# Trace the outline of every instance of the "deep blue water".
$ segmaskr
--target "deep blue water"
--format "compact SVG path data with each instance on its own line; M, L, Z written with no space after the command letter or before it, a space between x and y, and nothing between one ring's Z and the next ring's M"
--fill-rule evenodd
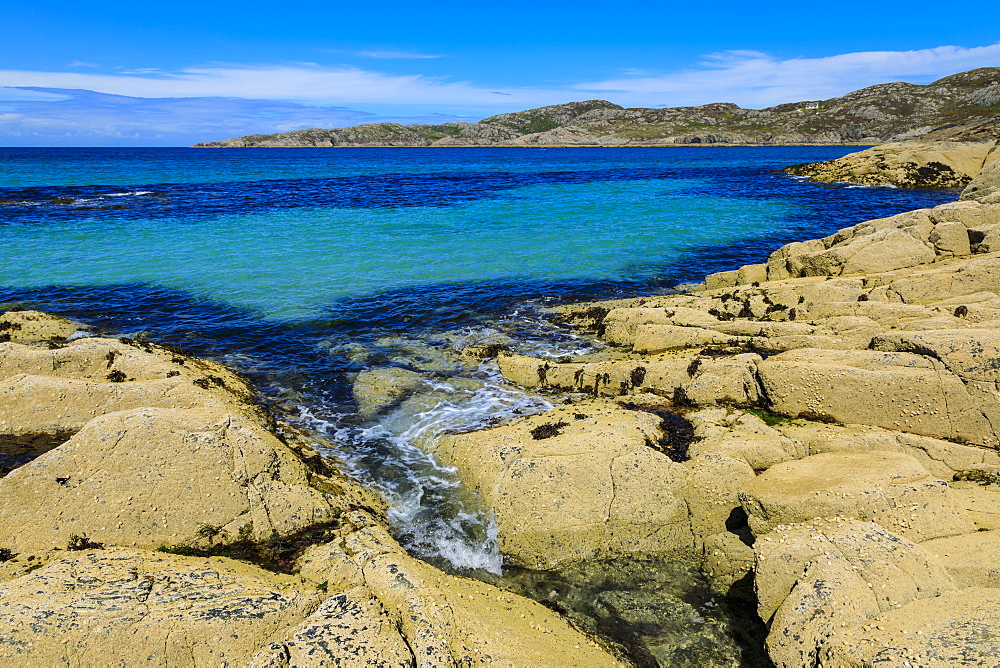
M446 347L449 333L502 329L536 345L571 349L580 342L537 316L537 306L555 302L661 292L678 283L699 280L707 273L761 260L784 242L825 235L861 221L954 200L958 193L807 184L774 171L789 164L835 158L857 147L712 148L504 149L0 149L0 303L21 302L74 317L118 334L146 330L151 336L227 362L257 381L277 410L299 415L349 450L361 477L393 477L382 482L399 505L448 505L447 494L422 485L419 455L408 449L399 429L362 423L352 415L351 374L368 366L419 366L414 353L401 350L398 336L432 347ZM464 398L468 427L498 407L476 394ZM539 410L543 404L501 394L490 395L509 409L521 401Z

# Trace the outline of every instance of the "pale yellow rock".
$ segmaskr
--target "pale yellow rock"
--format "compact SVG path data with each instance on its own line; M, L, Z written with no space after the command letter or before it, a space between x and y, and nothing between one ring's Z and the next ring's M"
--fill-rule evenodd
M959 585L965 587L987 587L1000 588L1000 530L992 530L926 541L922 546L937 556L940 562L944 566Z
M774 411L784 415L828 419L843 423L867 424L938 438L955 439L981 445L994 445L1000 440L989 419L983 413L979 397L972 396L964 383L937 360L913 353L869 351L839 351L812 349L798 349L770 357L758 365L760 381Z
M687 417L695 427L695 440L689 447L689 455L693 458L713 456L735 459L745 463L752 471L763 471L776 464L804 457L808 453L801 444L767 425L760 418L743 412L724 409L712 409L689 414Z
M343 579L345 558L352 562L359 578L388 615L412 651L417 665L584 666L619 666L619 662L573 628L557 614L535 602L472 579L450 576L408 555L391 537L385 529L356 513L348 518L359 527L347 532L340 547L319 547L325 557L313 556L310 568L314 574L322 573L322 567L328 558L334 564L330 582ZM348 600L363 601L363 591L352 587Z
M917 599L931 598L955 589L955 584L935 557L925 549L872 523L846 520L829 520L786 526L756 542L755 584L761 618L769 622L768 653L779 667L788 668L813 665L827 640L846 626L852 626Z
M803 421L790 421L775 427L783 434L805 446L809 455L834 452L887 451L903 453L912 457L932 474L949 481L956 472L981 464L1000 464L1000 453L992 449L971 446L864 425L837 425Z
M808 165L806 169L792 172L806 174L814 180L832 183L846 181L869 185L894 185L906 188L924 187L954 188L963 186L979 173L995 148L995 142L966 142L930 141L916 140L883 144L827 162Z
M247 564L219 558L206 559L122 549L75 552L19 578L0 583L0 659L10 666L102 665L247 665L259 646L276 633L306 618L320 602L320 592L302 587L294 577L276 575Z
M988 530L1000 529L1000 485L982 485L978 482L968 481L957 481L950 484L951 494L956 503L973 521L976 528L981 531Z
M23 344L53 340L63 340L79 332L86 332L87 328L83 325L55 315L31 310L0 312L0 341L9 341L14 343Z
M369 590L363 587L356 588L334 594L321 603L314 613L287 632L282 640L271 642L257 653L250 664L250 668L284 668L288 666L363 666L378 665L388 667L406 668L414 665L413 653L396 626L396 622Z
M720 359L700 358L689 364L686 370L689 378L683 378L670 394L665 390L663 394L670 396L678 403L700 406L711 406L719 404L738 406L755 406L760 400L761 393L757 378L757 364L762 358L754 353L746 353ZM648 386L654 389L661 389L656 386Z
M825 645L819 657L819 666L833 668L861 668L875 665L898 666L916 666L931 668L954 668L958 666L993 667L1000 666L1000 642L996 630L1000 624L1000 589L974 588L950 592L935 598L920 599L898 609L888 611L860 625L843 629Z
M633 344L633 350L638 353L654 353L672 349L709 346L714 345L731 345L739 342L740 338L703 328L656 324L644 324L637 327Z
M180 377L143 381L114 383L20 374L0 381L0 435L63 434L67 438L95 417L109 413L145 407L156 408L204 408L226 413L227 404L211 392L198 387Z
M206 389L235 404L245 404L255 396L255 392L245 380L222 365L211 361L172 352L154 345L139 347L122 343L118 340L101 338L86 338L71 342L62 348L51 350L25 346L13 343L0 343L0 379L19 374L39 375L107 382L109 374L118 372L127 380L149 380L179 377L202 385Z
M682 493L688 470L652 447L661 437L660 419L649 413L626 410L604 401L556 408L548 412L493 429L444 437L434 451L441 461L457 467L463 482L480 494L488 508L495 512L501 550L517 563L543 568L579 559L629 553L690 553L693 545L689 515Z
M635 339L637 327L647 324L666 324L670 325L710 327L718 322L718 319L705 311L683 307L665 308L637 307L622 307L611 309L604 318L603 323L605 329L603 338L610 343L618 345L632 345Z
M738 492L742 485L755 477L755 472L746 461L715 454L707 454L693 457L684 464L689 472L683 492L691 517L692 528L696 538L724 532L728 529L728 525L733 521L734 513L742 513Z
M64 549L72 535L84 535L95 541L123 546L152 547L195 540L204 525L218 528L217 541L235 541L242 532L262 541L334 519L338 497L325 494L310 486L310 472L290 449L254 423L234 415L206 411L143 408L95 418L67 442L0 478L0 544L16 550Z
M972 200L987 203L1000 203L1000 160L995 160L986 165L972 180L962 192L961 199L965 201Z
M910 456L892 452L857 452L820 454L776 465L744 485L739 495L754 534L760 536L771 532L778 526L822 518L836 518L872 521L901 536L918 542L935 538L971 532L974 528L972 521L951 497L946 483L933 477Z

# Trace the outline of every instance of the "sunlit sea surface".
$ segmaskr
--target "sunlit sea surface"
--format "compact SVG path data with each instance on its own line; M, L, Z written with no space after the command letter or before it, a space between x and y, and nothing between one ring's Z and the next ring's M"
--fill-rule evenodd
M825 235L856 222L954 200L957 192L810 184L774 171L789 164L835 158L857 147L484 149L0 149L0 303L24 303L85 321L115 335L147 331L152 338L221 360L251 377L275 411L312 431L326 452L341 459L357 477L381 489L393 504L392 518L398 537L412 552L455 570L501 571L492 520L459 485L454 471L431 460L415 444L550 407L550 400L504 384L490 361L472 367L455 361L462 346L512 335L519 351L555 356L592 349L593 344L543 317L540 308L557 302L656 293L715 271L761 260L783 242ZM371 418L358 415L350 387L356 372L387 365L434 374L417 400Z

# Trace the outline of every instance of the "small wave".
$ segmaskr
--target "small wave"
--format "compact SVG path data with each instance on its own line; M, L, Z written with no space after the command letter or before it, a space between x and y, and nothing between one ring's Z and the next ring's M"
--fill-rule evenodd
M139 190L137 191L131 191L119 193L108 193L101 195L104 197L115 197L136 196L140 196L144 195L153 194L154 191L149 191Z

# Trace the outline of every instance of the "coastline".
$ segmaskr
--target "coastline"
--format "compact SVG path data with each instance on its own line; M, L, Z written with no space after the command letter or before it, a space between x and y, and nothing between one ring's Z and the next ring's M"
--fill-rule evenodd
M777 250L770 262L709 276L702 291L561 308L564 318L620 345L606 354L572 361L533 359L492 350L508 380L554 393L567 392L572 404L520 421L442 440L434 454L455 465L498 515L501 543L517 564L554 569L579 559L642 554L691 559L705 569L720 595L753 596L770 627L769 648L776 663L792 666L804 656L833 666L867 642L832 633L835 627L863 635L895 606L914 614L920 606L972 601L977 615L990 620L997 597L959 584L988 581L990 565L963 565L960 582L952 560L921 544L990 532L972 532L992 518L973 519L936 481L944 477L993 475L995 432L981 422L943 415L951 432L933 422L934 406L977 401L967 388L987 381L960 375L964 350L941 351L928 339L893 338L901 333L981 329L967 324L993 322L995 304L979 292L946 296L962 303L920 305L920 279L937 291L945 282L931 268L948 276L976 274L966 263L998 260L983 209L974 198L962 206L941 206L942 214L912 212L833 235L819 245L808 239ZM434 636L441 655L483 662L482 652L501 652L455 616L442 622L440 600L465 614L487 614L471 602L506 595L453 580L404 555L387 533L377 511L333 501L337 536L300 558L300 581L282 580L280 586L309 602L283 607L271 633L287 637L260 650L260 658L321 651L306 637L372 619L387 619L402 627L402 636L385 625L356 647L381 657L405 655L432 631L412 616L414 610L447 628ZM866 403L813 380L830 373L858 382L883 374L896 402L910 401L905 389L937 381L947 388L906 413L855 429ZM558 616L543 617L536 603L523 624L514 620L513 645L528 657L541 638L550 644L554 633L582 655L560 659L583 665L610 665L614 659L578 639ZM87 560L105 569L113 559L148 565L150 555L92 549L66 559L48 549L43 569L0 580L0 596L8 597ZM919 578L915 591L897 591L858 610L838 607L837 599L866 593L850 580L822 599L808 599L809 585L862 569L862 587L896 588L895 559L906 559L905 574ZM508 595L500 609L489 607L490 622L508 629L522 602ZM385 573L401 567L421 593L402 600ZM813 500L771 495L771 489L798 485L823 494L820 516ZM675 438L679 428L660 414L681 407L694 438ZM849 470L856 487L831 485L814 471ZM990 488L963 487L981 509L994 502ZM812 605L822 623L805 627L795 606ZM230 583L249 576L244 568L216 561ZM131 344L107 342L120 356L147 352ZM196 522L185 539L214 545ZM88 379L107 390L111 363ZM830 548L821 554L842 570L824 571L815 541ZM616 440L613 451L593 448L595 435ZM977 288L992 281L989 266L979 270ZM170 562L158 572L196 563L157 556ZM226 398L225 411L246 412L247 407ZM217 402L220 388L209 381L211 395L198 401ZM904 283L918 298L896 300ZM254 570L254 587L271 575ZM838 499L875 497L869 505ZM974 250L969 229L982 234ZM947 607L954 620L970 615ZM93 532L78 536L95 541L105 538ZM470 641L479 652L455 649ZM789 582L789 563L796 569L796 583ZM95 653L119 649L94 644ZM539 653L540 666L556 660ZM350 545L343 555L334 545Z

